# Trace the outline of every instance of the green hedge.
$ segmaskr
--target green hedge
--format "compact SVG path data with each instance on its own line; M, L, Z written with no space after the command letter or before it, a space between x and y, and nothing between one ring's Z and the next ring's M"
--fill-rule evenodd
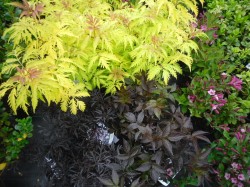
M250 62L250 16L249 12L250 12L249 0L207 0L207 8L210 13L216 14L218 18L217 22L220 26L218 32L219 38L216 44L224 48L226 53L226 59L230 62L236 65L241 65L242 67L246 65Z

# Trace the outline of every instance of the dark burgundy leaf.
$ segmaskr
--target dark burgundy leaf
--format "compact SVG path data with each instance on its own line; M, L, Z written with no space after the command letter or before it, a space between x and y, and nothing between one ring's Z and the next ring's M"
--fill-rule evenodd
M177 113L181 113L180 107L177 107L176 112Z
M172 148L172 144L167 140L163 140L163 144L166 149L172 154L170 155L173 155Z
M176 107L172 104L171 103L170 108L172 113L175 113L176 109Z
M154 113L158 119L160 119L161 111L162 110L158 108L154 108Z
M156 170L152 169L150 172L150 175L154 182L156 183L158 180L160 175Z
M192 133L192 135L193 137L198 135L207 134L208 132L203 131L199 130Z
M171 94L167 95L167 98L171 100L169 101L175 102L175 99L173 95L172 96Z
M144 118L144 111L141 111L137 117L137 123L141 124Z
M143 107L143 103L139 103L136 109L135 108L135 112L137 112L141 111Z
M118 186L119 182L119 177L118 173L114 170L112 170L112 180L114 184Z
M132 123L135 123L136 122L136 118L134 114L130 112L126 112L128 113L124 113L126 114L124 115L127 120Z
M143 172L145 172L149 170L150 170L151 166L151 163L150 162L146 162L142 164L142 165L135 169L135 170Z
M174 134L175 135L168 136L168 140L175 142L175 141L179 141L185 137L184 135Z
M143 153L138 156L141 160L149 160L150 159L150 155L145 153Z
M163 130L163 137L165 137L169 135L171 130L171 126L169 125L167 125Z
M137 178L137 179L133 181L130 187L138 187L140 178Z
M183 125L183 127L189 129L193 129L193 124L192 126L191 118L190 117L186 117L185 122Z
M130 158L128 161L127 166L132 166L134 163L134 158Z
M152 158L152 160L155 160L157 164L160 164L162 156L162 151L157 151Z
M128 175L134 177L140 174L140 172L133 171L129 171L125 173Z
M171 130L175 130L179 128L181 126L176 122L172 122L171 125Z
M176 115L173 115L173 116L177 122L178 124L182 125L183 123L183 119Z
M146 144L152 142L152 137L150 136L143 136L142 140L141 138L141 143L145 143Z
M155 170L159 173L160 173L164 174L165 172L159 165L155 164L152 165L153 170Z
M119 154L121 155L117 155L116 158L120 160L126 160L130 158L129 156L124 154Z
M131 123L131 125L130 123L128 127L126 127L130 130L133 130L138 128L138 124L136 123Z
M121 170L122 169L120 165L115 163L110 163L105 165L107 166L107 167L113 170Z
M130 156L133 157L140 151L140 147L138 146L134 147L133 147L131 151L129 152L131 152Z
M194 139L193 141L193 145L196 153L200 152L199 151L199 148L197 140L198 139Z
M196 136L197 139L200 139L209 143L211 143L211 142L207 137L200 135L201 136Z
M109 186L113 186L114 185L112 181L109 179L105 179L97 177L102 184Z
M146 107L147 105L146 110L153 108L154 108L158 105L157 104L156 100L149 100L151 101L147 102Z
M200 158L202 159L206 159L210 153L211 152L211 148L207 150L202 152Z
M155 151L156 149L156 142L151 142L152 149Z
M137 141L139 137L139 135L142 133L139 131L135 133L135 141Z
M174 85L171 85L171 89L170 92L172 92L176 91L176 84L172 84Z
M178 160L178 168L181 169L182 169L184 162L182 157L181 156Z
M124 150L126 153L130 152L130 145L124 138L123 141L123 146Z

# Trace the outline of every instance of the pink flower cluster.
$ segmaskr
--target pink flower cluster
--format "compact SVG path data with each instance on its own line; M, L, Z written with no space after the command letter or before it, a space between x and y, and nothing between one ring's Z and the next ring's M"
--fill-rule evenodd
M194 95L188 95L188 99L190 103L194 103L196 99L196 96Z
M220 128L224 130L229 131L230 129L228 126L228 124L221 124L223 125L219 125L219 129Z
M240 91L242 88L242 80L238 78L235 76L233 76L231 80L228 84L229 85Z
M235 138L236 136L237 140L242 141L245 139L246 135L245 132L247 131L243 128L242 128L237 132L235 134Z
M216 114L220 114L219 113L220 108L226 104L227 102L228 101L224 99L224 95L221 93L217 93L216 95L216 91L214 89L210 88L210 91L209 89L208 94L212 96L211 101L215 101L215 103L212 103L210 104L212 108L213 109L211 110L216 112Z
M238 187L244 187L243 183L241 182L245 180L245 178L244 174L243 174L239 171L243 169L243 168L241 164L234 162L231 164L232 170L231 170L232 172L231 173L227 173L227 171L224 176L224 177L226 180L231 181L232 184Z

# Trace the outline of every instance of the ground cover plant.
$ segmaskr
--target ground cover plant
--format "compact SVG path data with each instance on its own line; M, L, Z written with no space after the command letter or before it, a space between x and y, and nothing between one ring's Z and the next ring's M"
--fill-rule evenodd
M250 12L249 3L247 0L240 1L232 0L227 1L221 0L207 0L207 6L210 13L217 15L218 19L216 21L220 26L218 32L219 38L217 43L216 43L219 47L223 47L225 51L225 59L231 63L242 67L246 66L249 62L250 56L250 49L249 51L250 44L249 31L250 19L249 10Z
M28 140L27 139L31 137L33 128L32 123L32 118L30 117L19 119L15 119L16 123L12 122L11 115L7 112L6 112L2 102L0 102L0 143L1 147L0 152L0 175L9 163L10 164L16 160L17 160L22 149L28 144Z

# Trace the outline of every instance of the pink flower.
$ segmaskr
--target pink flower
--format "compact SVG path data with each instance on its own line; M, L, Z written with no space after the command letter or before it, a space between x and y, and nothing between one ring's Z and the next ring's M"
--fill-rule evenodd
M224 106L227 102L227 100L222 99L217 102L219 102L218 106L220 107Z
M212 98L211 100L213 101L217 101L218 102L220 107L224 106L227 102L227 100L223 99L224 95L220 93L219 94L215 94Z
M205 25L201 25L201 30L205 32L208 30L207 26Z
M188 95L188 99L190 103L194 103L195 99L196 101L196 96L194 95Z
M237 187L244 187L244 185L240 182L238 182Z
M245 133L247 131L243 128L242 128L239 130L243 133Z
M239 174L238 177L238 179L242 181L246 179L245 178L243 174Z
M209 95L215 95L216 91L212 89L211 88L208 92Z
M213 111L214 111L218 114L219 114L219 110L217 109L219 109L219 105L213 104L211 104L212 110Z
M225 173L225 176L224 176L226 180L229 180L230 178L230 174L229 173Z
M247 150L244 146L242 149L243 154L244 153L248 152L247 151Z
M220 173L218 171L212 168L213 172L218 175Z
M222 74L221 72L221 76L224 80L227 76L227 73L223 72Z
M171 177L173 174L173 172L171 168L168 168L167 171L167 175Z
M240 132L236 132L235 135L238 140L244 140L245 138L245 134L241 134Z
M195 102L196 98L196 96L194 95L188 95L188 99L190 103L191 103Z
M217 39L218 37L218 36L215 32L213 35L214 39Z
M224 95L220 93L218 94L213 95L212 100L215 101L221 101L219 100L223 99Z
M237 184L237 179L235 178L231 178L231 182L234 184Z
M242 89L242 80L238 78L235 76L234 77L233 75L232 80L227 84L234 87L235 89L240 90Z
M198 24L197 26L197 23L193 22L192 24L191 22L191 26L194 28L197 28Z
M238 163L234 162L230 165L235 169L239 168L238 167Z
M222 151L225 150L219 147L214 148L219 151Z
M228 126L228 124L223 124L218 127L224 130L229 131L230 129Z

